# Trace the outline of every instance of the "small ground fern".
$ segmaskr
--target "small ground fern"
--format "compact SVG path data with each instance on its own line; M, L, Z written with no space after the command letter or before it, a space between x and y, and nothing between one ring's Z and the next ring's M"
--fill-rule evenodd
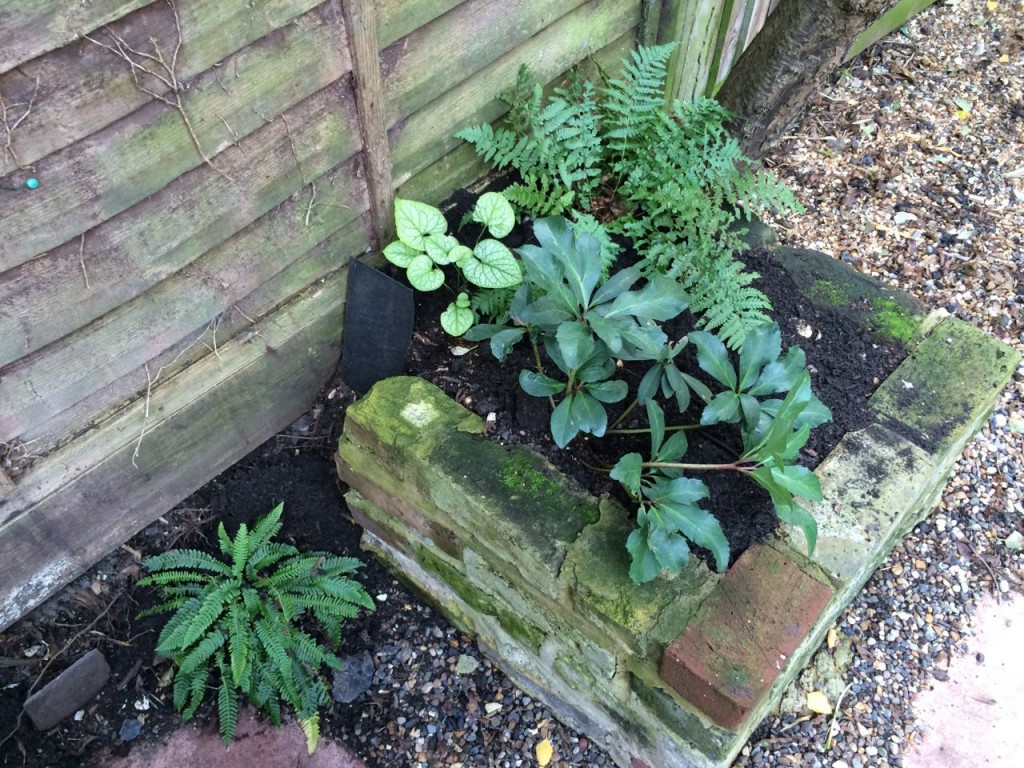
M318 709L329 702L329 691L321 668L341 670L341 661L314 637L298 627L310 616L318 621L330 643L338 645L344 620L356 616L360 608L373 609L373 603L361 584L346 577L362 565L358 560L318 551L302 554L294 546L270 540L280 531L283 505L279 504L250 530L243 522L232 540L221 523L217 534L224 561L199 550L173 550L143 561L148 573L139 583L159 587L164 601L142 615L174 610L159 636L156 652L170 658L177 666L173 684L173 704L186 721L193 716L202 701L212 677L218 681L217 704L220 729L225 745L231 743L237 723L240 692L276 724L281 723L282 701L293 708L306 736L310 753L314 752L319 732Z

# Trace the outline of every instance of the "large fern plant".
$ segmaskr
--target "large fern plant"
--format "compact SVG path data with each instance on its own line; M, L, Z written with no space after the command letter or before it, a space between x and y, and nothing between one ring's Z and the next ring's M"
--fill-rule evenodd
M749 330L767 321L768 299L750 284L758 275L746 271L733 255L743 249L744 222L759 209L797 210L801 207L791 193L745 159L737 143L724 126L730 115L712 99L667 103L665 96L666 66L674 44L637 49L623 65L621 78L605 78L598 97L593 86L575 81L569 89L556 89L545 105L539 85L532 85L527 70L521 70L515 89L502 97L511 105L504 126L494 129L487 124L466 129L455 135L472 143L483 158L497 168L515 168L523 180L505 192L514 203L538 217L563 212L575 219L588 213L600 216L610 232L630 236L641 257L640 268L647 274L667 274L678 279L688 293L700 327L716 331L731 347L738 348Z
M305 629L316 619L330 643L338 645L344 620L355 616L361 607L372 610L374 604L360 583L346 577L362 565L358 560L318 551L303 554L292 545L271 541L281 528L282 503L269 512L250 531L243 522L232 540L221 523L217 532L223 560L193 549L174 550L146 559L143 564L149 573L138 583L158 586L164 601L143 614L174 611L159 635L156 651L174 661L173 703L185 721L193 717L213 679L216 686L220 731L226 746L232 740L237 722L240 693L280 725L283 702L294 709L312 754L319 738L319 708L330 700L322 668L341 670L341 661Z

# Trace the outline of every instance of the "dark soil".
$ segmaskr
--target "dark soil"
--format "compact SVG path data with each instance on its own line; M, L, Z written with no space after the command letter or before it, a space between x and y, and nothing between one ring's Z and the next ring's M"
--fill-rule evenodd
M492 436L506 444L525 445L545 455L561 471L595 494L611 493L629 506L630 502L620 486L606 474L621 456L632 451L649 452L648 436L608 436L598 439L582 434L565 450L558 449L549 434L547 400L526 395L517 384L520 370L535 369L532 348L523 340L502 364L492 356L488 343L475 344L446 335L440 327L439 316L452 298L444 289L430 293L417 293L415 340L409 354L409 372L431 381L455 399L488 420ZM783 338L783 349L796 345L804 349L815 393L832 411L834 420L813 430L799 460L813 469L835 446L844 433L864 428L873 418L866 404L870 395L907 354L901 345L883 342L851 321L858 308L819 306L803 295L785 269L763 248L746 252L741 258L748 267L762 276L753 284L770 298ZM728 539L733 560L752 544L768 537L778 524L767 491L731 472L702 472L701 477L710 489L707 507L715 512ZM685 462L711 464L735 461L742 453L739 431L727 424L713 429L692 432ZM698 424L703 403L694 395L689 411L679 416L674 404L663 405L668 423ZM455 231L465 212L475 203L475 196L459 192L447 212L449 231ZM694 329L692 314L685 313L663 326L671 339L678 340ZM702 379L716 391L721 388L698 369L692 344L681 353L678 366ZM616 377L628 381L633 394L648 365L625 363ZM511 249L531 239L529 227L523 224L504 241ZM631 428L647 426L643 409L636 409L621 426ZM479 233L470 225L463 230L463 240L472 243ZM619 258L626 265L636 257L627 250ZM619 405L608 407L611 422Z
M611 764L599 749L553 719L551 713L517 689L481 655L473 641L459 633L358 548L360 530L349 518L331 459L351 392L337 380L323 391L311 411L285 433L270 440L106 558L91 571L0 636L0 765L39 768L102 764L105 754L127 752L141 742L157 740L181 724L169 703L170 687L161 684L169 665L152 652L164 617L135 618L155 597L151 589L135 588L140 559L179 546L215 550L217 520L233 531L240 521L251 522L281 500L285 505L283 538L304 549L324 549L363 558L361 577L378 609L348 623L340 654L370 653L376 670L372 686L351 704L335 704L321 720L322 735L347 742L373 768L446 765L499 766L532 762L532 749L538 738L549 738L564 762L597 768ZM606 476L585 466L610 466L628 445L581 438L567 451L555 451L548 435L546 402L519 394L516 376L530 361L519 357L499 366L485 345L455 357L449 347L469 344L444 336L436 325L440 307L422 301L409 370L431 380L481 415L495 414L493 438L533 446L596 493L615 489ZM786 345L799 343L807 353L816 393L833 411L836 422L816 430L801 459L811 466L826 455L842 434L865 425L867 396L901 359L902 350L880 344L839 315L807 302L765 251L746 254L747 263L763 275L758 285L773 301ZM112 679L80 715L43 734L18 714L31 689L38 689L92 647L101 649L112 667ZM713 504L737 553L775 527L774 514L756 487L724 473L713 473ZM143 720L139 739L126 743L120 736L126 720ZM454 672L460 655L473 656L481 665L469 675ZM687 460L704 453L712 461L718 446L695 441ZM214 708L204 704L196 718L211 721ZM678 338L687 332L686 317L670 332ZM801 322L814 329L810 339L796 334ZM485 703L503 703L501 711L488 714ZM721 433L716 439L727 444L735 439Z

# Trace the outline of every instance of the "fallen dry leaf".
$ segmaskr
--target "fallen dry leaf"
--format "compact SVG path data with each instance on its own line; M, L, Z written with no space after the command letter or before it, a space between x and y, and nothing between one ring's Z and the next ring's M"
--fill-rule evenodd
M535 750L537 762L540 767L543 768L549 764L553 755L553 749L549 739L544 739L537 744Z
M828 715L832 713L833 709L826 695L819 691L812 691L807 693L806 702L808 709L818 714Z

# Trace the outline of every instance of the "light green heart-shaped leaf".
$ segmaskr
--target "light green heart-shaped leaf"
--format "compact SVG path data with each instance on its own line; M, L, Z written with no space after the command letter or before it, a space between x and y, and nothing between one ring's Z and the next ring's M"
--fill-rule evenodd
M445 233L447 229L447 224L439 209L422 202L402 199L395 199L395 218L397 234L401 241L412 247L421 251L426 251L425 239L431 235L439 235Z
M515 224L515 215L512 206L502 194L497 192L489 192L482 195L478 200L473 211L473 220L485 226L492 237L500 239L506 237L511 231Z
M437 290L444 282L444 274L434 263L428 255L421 253L411 261L407 269L407 278L412 286L418 290L425 291Z
M482 288L509 288L519 285L522 281L522 271L516 258L508 248L496 240L486 239L478 243L471 257L460 258L458 263L468 281Z
M455 262L460 255L457 249L459 245L458 241L452 236L444 234L436 234L425 237L424 239L426 254L438 265L445 265Z
M440 322L444 331L453 336L463 336L476 322L477 318L475 312L470 308L468 295L464 292L459 294L456 301L451 303L445 311L440 315Z
M398 267L403 268L407 268L412 260L423 252L399 240L393 242L386 246L383 252L388 261Z

